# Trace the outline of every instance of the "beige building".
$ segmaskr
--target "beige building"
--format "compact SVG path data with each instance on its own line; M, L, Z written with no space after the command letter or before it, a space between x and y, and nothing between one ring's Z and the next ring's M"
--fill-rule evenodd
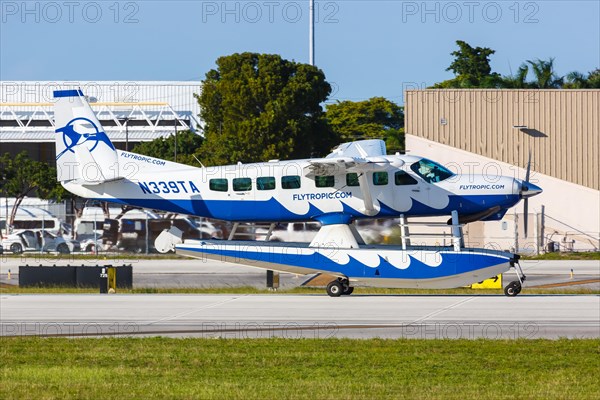
M409 90L405 94L406 132L406 149L411 153L435 159L462 173L503 174L523 179L530 152L532 166L531 181L543 188L544 193L531 199L528 216L529 238L523 238L523 206L519 205L509 212L503 221L479 222L467 225L467 240L480 245L493 242L501 247L532 252L548 248L548 242L558 242L562 249L586 250L600 248L600 90L503 90L481 89L444 89L440 90Z

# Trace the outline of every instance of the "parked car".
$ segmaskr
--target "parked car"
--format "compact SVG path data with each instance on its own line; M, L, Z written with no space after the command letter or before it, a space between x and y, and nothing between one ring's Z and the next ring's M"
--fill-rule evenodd
M318 232L321 226L319 222L297 222L293 223L281 223L275 226L271 234L270 241L281 242L311 242ZM256 234L260 235L264 238L268 231L268 228L256 228Z
M48 252L53 251L64 254L80 251L80 244L77 240L66 239L44 230L19 230L2 238L2 246L10 251L14 254L19 254L25 251L44 251Z

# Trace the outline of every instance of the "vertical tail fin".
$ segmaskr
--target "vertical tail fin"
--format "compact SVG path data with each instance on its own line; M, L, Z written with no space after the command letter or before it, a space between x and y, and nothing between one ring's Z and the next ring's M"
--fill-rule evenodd
M56 99L54 115L55 116L57 179L62 182L72 182L82 184L98 184L119 178L118 155L114 146L104 131L84 96L81 90L61 90L53 92Z

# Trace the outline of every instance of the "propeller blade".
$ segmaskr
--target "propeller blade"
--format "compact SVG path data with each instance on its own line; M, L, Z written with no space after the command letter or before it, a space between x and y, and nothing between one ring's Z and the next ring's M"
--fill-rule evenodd
M524 201L524 237L527 238L528 236L528 198L525 198Z
M524 237L527 238L528 236L528 200L527 196L524 200ZM531 149L529 149L528 156L528 160L525 179L525 190L529 192L529 184L531 165Z

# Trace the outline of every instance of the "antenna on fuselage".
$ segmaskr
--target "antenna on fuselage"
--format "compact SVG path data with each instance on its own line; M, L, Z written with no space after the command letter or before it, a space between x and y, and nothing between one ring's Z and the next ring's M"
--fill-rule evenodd
M192 154L192 155L196 161L200 164L202 168L206 168L205 167L202 163L196 156Z

